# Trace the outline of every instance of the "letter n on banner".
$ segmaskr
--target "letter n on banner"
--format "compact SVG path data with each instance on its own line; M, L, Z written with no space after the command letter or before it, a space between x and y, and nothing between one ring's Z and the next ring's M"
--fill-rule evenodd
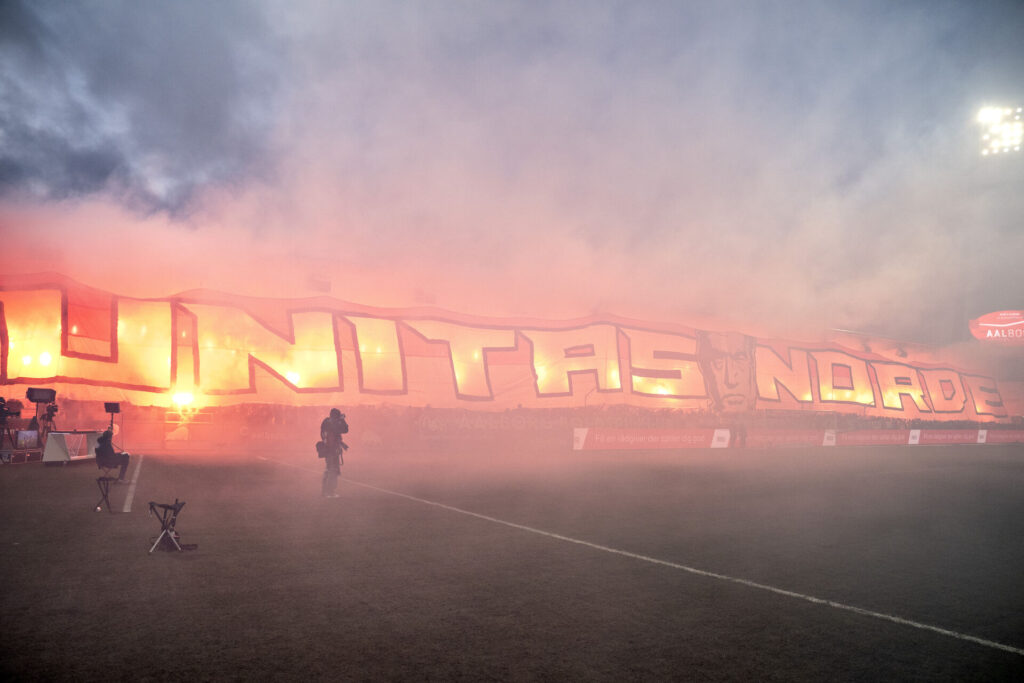
M755 350L756 358L758 397L765 400L782 401L780 387L788 391L799 403L812 403L813 399L811 380L807 352L800 349L788 348L789 361L784 361L772 347L758 345Z
M197 318L200 385L205 392L213 394L250 393L255 391L255 366L259 365L300 391L322 391L336 389L340 386L332 313L309 311L292 313L289 317L291 329L283 331L273 330L244 311L234 307L187 303L182 307Z

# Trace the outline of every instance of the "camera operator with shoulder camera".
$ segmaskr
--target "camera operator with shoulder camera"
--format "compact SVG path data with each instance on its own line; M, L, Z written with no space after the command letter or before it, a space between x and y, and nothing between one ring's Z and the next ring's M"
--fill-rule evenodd
M336 407L330 412L329 416L322 421L321 425L320 436L322 444L321 454L325 461L325 470L322 482L322 497L337 498L336 489L342 461L342 451L349 447L342 441L342 435L350 431L344 416Z

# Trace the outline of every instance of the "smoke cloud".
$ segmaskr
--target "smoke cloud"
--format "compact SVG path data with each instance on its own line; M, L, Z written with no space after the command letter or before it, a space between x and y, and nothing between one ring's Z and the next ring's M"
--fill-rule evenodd
M989 311L1020 307L1024 157L981 158L973 115L980 104L1024 105L1020 76L1024 71L1024 9L1016 2L808 4L804 3L520 3L268 2L3 3L0 7L0 219L4 234L2 272L54 270L117 293L156 296L198 287L269 296L331 295L376 306L430 305L468 313L566 318L599 312L799 338L839 328L941 345L968 338L967 320Z
M156 2L12 3L0 7L0 45L5 65L0 82L4 149L0 163L0 187L7 196L22 194L42 202L105 194L141 214L163 211L177 217L187 212L204 185L226 185L258 177L270 151L266 142L273 124L273 95L279 73L268 63L274 46L263 18L245 3Z

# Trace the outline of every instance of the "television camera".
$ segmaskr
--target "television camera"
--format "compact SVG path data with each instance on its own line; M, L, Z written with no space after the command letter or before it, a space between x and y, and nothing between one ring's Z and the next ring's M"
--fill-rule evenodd
M56 390L49 388L29 388L26 393L26 398L36 405L36 418L39 425L40 439L43 443L49 432L55 430L54 417L59 411L56 401Z
M56 403L48 403L40 416L40 422L48 422L52 424L54 420L54 416L60 411Z
M16 439L11 427L7 424L8 417L20 417L22 406L21 402L15 399L8 402L5 398L0 397L0 447L2 447L5 437L10 443L12 449L16 447ZM10 453L8 452L2 456L3 462L10 462Z
M0 423L6 423L7 417L19 417L22 409L20 402L12 401L9 403L2 397L0 397Z

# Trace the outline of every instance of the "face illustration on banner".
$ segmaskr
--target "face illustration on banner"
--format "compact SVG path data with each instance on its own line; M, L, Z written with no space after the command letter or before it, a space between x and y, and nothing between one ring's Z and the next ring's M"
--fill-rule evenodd
M698 332L697 356L707 390L713 401L715 410L721 412L745 412L753 409L756 400L755 349L755 338L739 333Z

